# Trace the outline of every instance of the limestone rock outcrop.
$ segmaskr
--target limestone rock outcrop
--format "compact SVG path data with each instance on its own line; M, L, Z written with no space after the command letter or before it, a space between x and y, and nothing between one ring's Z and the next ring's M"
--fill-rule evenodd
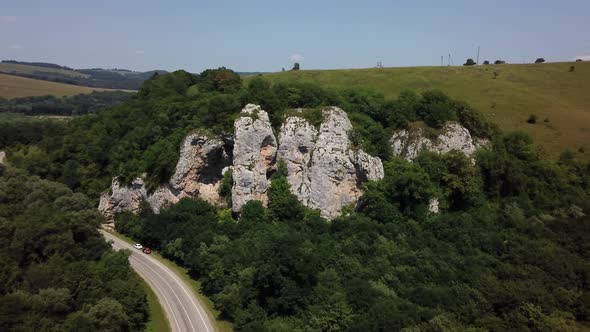
M121 185L118 179L114 178L111 186L110 193L106 192L101 195L98 209L108 220L112 219L117 212L129 211L135 213L139 211L141 202L145 200L156 214L165 204L174 204L184 197L200 198L214 204L223 204L223 200L218 193L219 186L223 175L223 170L232 163L226 151L226 145L222 140L208 137L205 133L194 132L188 135L184 140L181 147L179 160L176 166L175 172L168 183L161 186L151 193L147 190L144 181L144 176L136 178L129 186Z
M287 168L287 176L291 190L306 207L319 210L325 218L337 217L345 206L356 204L361 195L362 182L383 179L384 173L381 160L353 147L349 135L352 125L345 112L339 108L331 107L322 110L323 121L318 129L296 113L286 118L280 130L278 143L274 134L268 114L257 105L247 104L234 124L234 137L230 142L198 132L188 135L182 143L179 159L174 174L169 181L152 192L147 191L143 177L137 178L128 186L122 185L117 178L113 179L110 193L102 193L99 209L110 221L116 213L124 211L138 212L142 201L146 201L156 213L167 204L172 204L184 197L197 197L218 205L223 205L224 201L218 194L224 171L232 168L232 211L239 213L246 202L259 199L265 206L268 200L267 193L271 183L271 176L277 167L277 160L283 160Z
M242 110L240 117L234 122L234 130L233 169L232 208L234 212L239 212L244 204L251 200L260 200L265 206L267 202L267 191L269 187L268 174L273 169L277 148L277 144L267 112L261 109L260 106L249 104Z
M110 192L106 192L101 195L98 208L99 212L105 216L108 220L112 220L115 214L126 211L137 213L139 212L142 201L146 199L147 193L143 179L140 177L132 181L131 185L121 185L118 178L114 178L111 185Z
M472 156L478 148L488 144L488 140L472 137L468 129L456 122L448 122L443 127L439 135L435 137L428 137L424 129L420 128L408 129L401 130L394 133L390 141L394 155L402 157L409 161L415 160L420 151L425 150L438 153L447 153L454 150L459 151L468 156Z
M277 159L285 161L288 172L288 179L291 190L303 204L311 208L319 210L324 217L331 218L338 216L343 208L348 205L355 204L362 193L360 185L367 180L377 180L383 178L383 166L379 158L372 157L361 150L353 150L348 133L353 127L344 111L333 106L322 110L323 120L318 130L301 117L293 116L287 118L279 133L279 146Z
M220 183L223 176L223 169L232 164L231 161L225 149L225 144L221 139L215 138L211 138L204 134L196 132L187 136L183 142L181 147L179 160L176 166L175 171L169 182L170 191L179 199L185 197L198 197L213 204L218 204L223 201L218 192Z

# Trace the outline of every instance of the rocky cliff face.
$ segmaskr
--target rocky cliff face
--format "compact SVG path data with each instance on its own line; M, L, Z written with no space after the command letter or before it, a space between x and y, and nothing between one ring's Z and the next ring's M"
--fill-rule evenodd
M232 194L232 210L238 213L249 200L258 200L267 205L267 192L270 186L270 176L276 168L277 160L283 160L287 166L288 180L291 190L305 206L320 210L323 217L332 218L337 217L345 206L355 204L361 195L361 183L370 180L378 180L384 177L382 161L360 150L353 149L348 133L353 128L345 112L335 106L322 110L323 120L319 128L315 128L301 116L294 115L286 118L276 139L267 113L258 106L249 104L242 110L241 115L234 123L233 153L229 153L227 144L219 139L196 133L189 135L183 142L175 172L169 182L152 193L147 192L142 178L138 178L129 186L121 186L117 179L112 180L111 193L102 194L99 209L109 220L117 213L123 211L138 212L142 200L147 201L156 213L163 205L177 202L181 197L198 197L215 204L224 204L218 193L220 183L225 169L232 168L233 181Z
M348 134L352 126L345 112L339 108L331 107L323 110L323 120L318 131L302 117L294 116L287 118L280 131L279 140L278 159L284 160L288 171L288 180L292 191L304 205L314 209L319 209L324 217L333 218L339 215L343 207L356 203L361 194L360 184L367 180L377 180L383 178L383 167L379 158L372 157L361 150L353 150Z
M184 197L201 198L213 204L223 204L223 200L218 193L219 186L225 169L232 163L226 151L226 146L222 140L208 137L205 133L195 132L187 136L181 145L180 156L174 174L168 183L158 188L153 193L148 193L142 176L135 179L130 185L126 186L121 185L117 178L113 179L110 191L102 194L100 200L98 209L109 221L117 213L125 211L138 212L142 201L146 201L155 212L159 212L160 208L167 204L173 204Z
M238 212L247 201L252 200L260 200L265 206L267 202L267 191L269 186L268 175L274 164L277 148L277 143L270 122L267 112L261 110L260 106L249 104L241 111L241 117L234 122L235 136L233 155L233 170L232 207L233 211Z
M424 129L420 128L414 129L406 129L395 132L390 141L394 155L400 156L411 162L416 158L420 151L425 150L438 153L447 153L454 150L462 152L468 156L473 155L477 149L484 145L488 144L487 140L472 137L469 131L458 123L454 122L449 122L441 129L441 133L435 137L428 137Z

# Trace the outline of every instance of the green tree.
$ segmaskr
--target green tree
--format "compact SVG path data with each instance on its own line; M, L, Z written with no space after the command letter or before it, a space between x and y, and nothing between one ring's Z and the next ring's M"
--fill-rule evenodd
M471 66L476 65L476 63L473 59L469 58L470 59L467 59L465 64L463 65L466 66Z

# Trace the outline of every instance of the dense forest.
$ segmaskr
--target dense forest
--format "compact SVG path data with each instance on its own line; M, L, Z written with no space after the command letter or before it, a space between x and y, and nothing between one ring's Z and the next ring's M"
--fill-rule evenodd
M148 315L145 292L136 274L130 270L127 253L112 251L97 230L102 218L96 211L94 202L79 193L74 193L62 184L39 179L20 170L0 165L0 331L142 331Z
M219 310L240 331L576 331L590 322L590 218L590 163L577 160L575 154L565 150L558 160L548 160L525 133L501 133L468 105L433 90L419 95L408 90L392 101L372 91L331 90L310 84L291 83L271 84L260 76L243 85L239 75L223 67L196 75L180 71L166 75L156 75L147 81L132 100L96 114L74 118L57 131L48 131L41 140L24 138L9 147L9 163L43 178L64 183L75 192L96 199L116 175L126 182L145 172L149 183L155 185L168 180L178 159L179 144L188 131L202 127L217 135L228 135L243 104L260 103L277 127L291 108L306 108L309 122L321 122L320 106L337 105L346 111L353 124L353 143L384 161L385 179L367 184L359 204L331 222L322 219L317 211L306 209L289 190L284 166L273 175L267 209L257 200L247 203L238 219L230 210L214 207L202 201L185 199L155 215L146 206L139 215L121 214L116 217L116 229L158 250L165 256L187 267ZM477 153L474 161L457 152L441 155L424 152L412 163L392 156L388 141L394 129L416 126L426 127L433 135L449 120L458 121L475 136L491 138L491 144ZM433 196L440 199L441 214L428 213L428 203Z

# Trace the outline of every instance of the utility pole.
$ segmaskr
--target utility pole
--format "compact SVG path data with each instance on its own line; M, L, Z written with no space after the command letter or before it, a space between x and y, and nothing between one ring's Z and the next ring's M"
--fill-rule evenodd
M480 49L480 46L478 46L477 57L477 59L476 64L480 65L479 64Z

